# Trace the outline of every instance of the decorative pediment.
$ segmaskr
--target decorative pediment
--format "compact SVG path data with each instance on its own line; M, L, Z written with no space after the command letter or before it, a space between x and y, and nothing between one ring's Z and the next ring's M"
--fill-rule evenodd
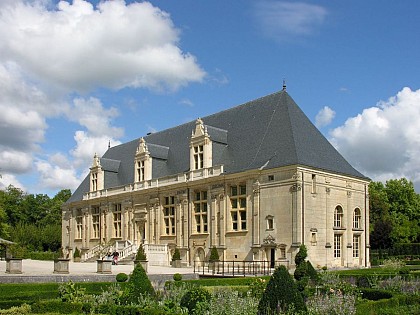
M208 136L207 134L207 130L205 126L204 125L203 120L200 118L199 117L196 121L195 126L195 130L192 131L192 138L203 136Z
M97 153L95 153L93 160L92 167L90 168L98 168L98 167L100 168L101 167L99 155L98 157Z
M275 246L277 245L274 237L270 234L265 238L263 240L263 244L267 246Z
M136 152L136 156L144 154L145 155L149 155L149 154L148 150L147 145L143 137L139 140L139 143Z

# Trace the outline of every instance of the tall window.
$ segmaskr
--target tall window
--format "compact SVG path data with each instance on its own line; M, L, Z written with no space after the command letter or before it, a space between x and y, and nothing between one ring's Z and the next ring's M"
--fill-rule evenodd
M357 207L354 211L353 216L353 228L356 229L360 229L361 227L361 210L358 208Z
M355 258L359 258L360 256L360 235L353 235L353 257Z
M343 226L343 210L340 205L335 208L334 215L334 227L337 228L342 228Z
M194 207L195 225L197 234L198 233L207 233L208 231L208 211L207 196L207 192L205 191L199 191L201 192L196 192L195 196Z
M231 194L230 198L231 204L231 212L232 230L234 231L247 230L246 211L246 185L238 185L236 186L231 186Z
M92 182L92 191L94 191L98 190L98 175L97 173L93 173L91 174Z
M92 238L100 238L100 214L99 207L92 207Z
M145 162L143 161L137 161L137 169L138 181L144 181L145 179Z
M316 192L316 175L314 174L312 174L312 193L315 194Z
M334 237L334 258L339 258L341 257L342 241L342 235L340 234L335 234Z
M197 145L199 146L194 146L194 168L196 169L200 169L204 167L204 154L203 145Z
M121 208L121 204L115 204L114 207L113 217L114 233L114 237L117 238L121 238L122 223L121 219L122 215Z
M168 235L175 235L175 197L173 196L167 196L169 197L165 197L164 212L164 216L165 234Z
M82 239L83 233L83 214L81 209L77 210L76 219L76 234L77 232L76 238L78 239Z

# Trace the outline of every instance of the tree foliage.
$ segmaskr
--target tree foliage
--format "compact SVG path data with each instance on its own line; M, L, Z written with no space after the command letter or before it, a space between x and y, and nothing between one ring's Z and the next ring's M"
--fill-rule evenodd
M404 178L399 179L393 179L388 181L384 184L380 182L371 182L369 186L370 214L371 245L373 249L384 248L390 248L397 243L401 243L420 242L420 196L415 192L413 183Z
M15 242L31 251L58 251L61 247L61 207L63 203L67 201L71 194L70 189L61 190L52 198L45 194L27 194L22 190L11 185L4 190L0 190L0 237L7 238Z

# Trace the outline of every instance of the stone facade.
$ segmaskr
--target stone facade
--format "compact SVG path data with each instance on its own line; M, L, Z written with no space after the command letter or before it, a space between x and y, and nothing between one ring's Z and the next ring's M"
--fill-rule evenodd
M148 244L148 254L153 255L153 246L166 247L168 255L155 259L155 263L169 265L175 247L179 248L183 265L200 264L208 259L213 245L218 249L220 260L253 261L269 261L272 265L281 263L293 267L294 258L301 243L307 246L309 259L315 267L356 267L369 266L369 238L368 179L357 173L351 174L329 170L322 165L310 166L297 162L281 165L269 165L270 160L258 168L252 167L232 172L226 171L222 158L215 162L220 147L214 143L229 145L229 140L224 138L224 132L229 135L234 132L227 128L220 132L217 128L205 125L206 118L195 120L195 127L190 129L189 148L185 146L184 153L189 164L188 170L159 177L153 175L159 162L169 164L171 159L171 148L142 138L136 142L136 149L131 158L132 180L119 185L107 186L107 178L114 174L123 174L122 167L117 160L99 158L95 155L90 174L86 179L89 183L79 196L70 200L63 208L63 245L70 255L77 246L84 254L99 244L129 241L133 244ZM249 164L255 160L250 155ZM149 264L154 262L149 256Z

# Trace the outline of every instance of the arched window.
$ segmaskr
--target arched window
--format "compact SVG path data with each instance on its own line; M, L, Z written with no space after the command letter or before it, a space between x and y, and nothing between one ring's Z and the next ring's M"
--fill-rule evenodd
M343 226L343 210L341 206L337 206L335 209L334 214L334 227L337 228L342 228Z
M356 208L353 213L353 228L356 229L360 229L361 227L361 210L358 208Z

